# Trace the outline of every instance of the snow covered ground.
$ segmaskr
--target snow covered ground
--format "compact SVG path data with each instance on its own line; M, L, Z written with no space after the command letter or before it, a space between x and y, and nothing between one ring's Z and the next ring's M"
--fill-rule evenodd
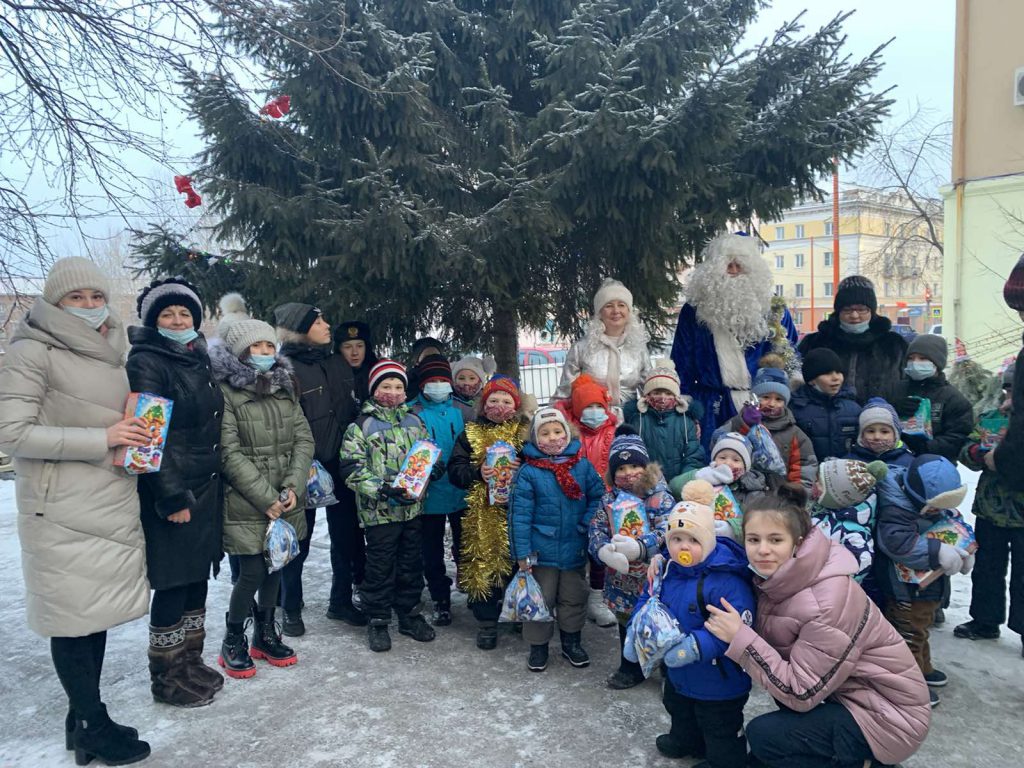
M457 767L596 766L688 766L691 762L664 760L654 749L654 738L668 726L656 680L625 692L608 691L603 682L618 662L616 629L585 628L583 641L593 660L590 668L578 671L553 654L547 673L535 674L525 670L526 645L516 635L502 634L498 650L485 653L474 648L474 622L457 594L454 626L439 629L436 642L421 645L393 631L394 649L388 654L373 654L366 648L364 632L323 618L330 583L325 524L320 519L306 570L307 635L292 641L301 661L294 667L279 670L261 663L255 679L228 682L211 707L185 711L154 703L150 697L146 655L147 625L143 619L110 631L103 680L103 695L115 720L137 727L154 751L145 765L255 768L264 766ZM926 744L905 768L950 768L1024 765L1024 742L1019 723L1024 706L1024 668L1019 637L1006 632L998 642L975 642L953 639L951 628L968 617L970 578L957 576L946 625L932 632L932 658L950 677ZM0 768L74 765L72 753L64 751L62 731L66 700L51 666L47 642L29 631L24 622L23 587L15 519L14 482L0 480L0 584L0 625L4 661L0 684ZM206 660L215 659L230 587L226 574L211 584L209 604L212 627ZM768 696L756 688L745 712L749 718L773 708ZM973 489L976 477L964 472Z

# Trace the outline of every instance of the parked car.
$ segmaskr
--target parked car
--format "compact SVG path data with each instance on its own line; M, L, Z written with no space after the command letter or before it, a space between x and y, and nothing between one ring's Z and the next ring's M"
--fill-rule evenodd
M892 324L892 330L902 336L908 343L914 340L918 334L911 326L904 324Z
M930 334L938 335L942 335L942 329L943 327L941 323L935 324L931 326L928 332Z
M532 347L526 347L519 350L519 363L520 367L553 364L563 364L566 358L567 350L563 349Z

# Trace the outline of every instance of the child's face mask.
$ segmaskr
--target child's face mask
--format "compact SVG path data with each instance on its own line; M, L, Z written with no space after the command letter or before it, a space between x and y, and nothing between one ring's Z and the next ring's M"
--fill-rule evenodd
M395 408L403 404L406 400L406 396L404 393L390 392L384 392L377 390L373 396L376 402L387 408Z
M785 399L774 393L770 393L759 398L759 409L764 416L770 418L779 418L784 412L786 406Z
M515 413L515 406L502 403L490 402L484 406L483 412L486 418L495 423L501 423L510 419Z
M658 412L666 412L675 408L678 402L676 397L670 393L661 394L657 393L652 393L645 396L645 399L650 408Z
M643 475L644 468L634 465L622 465L616 471L614 477L614 485L621 490L628 491L632 491L637 480Z
M937 368L934 363L926 360L922 361L913 360L908 362L904 371L909 378L915 381L921 381L935 376L937 372Z
M879 455L893 449L896 444L896 437L895 433L891 428L884 425L876 424L874 425L869 425L862 431L860 441L861 445L877 455Z
M551 456L558 456L564 451L568 444L569 440L568 435L562 425L558 423L545 423L540 428L537 433L536 443L539 450L545 454Z
M598 429L607 422L609 415L607 411L601 406L589 406L584 409L580 418L581 423L592 429Z

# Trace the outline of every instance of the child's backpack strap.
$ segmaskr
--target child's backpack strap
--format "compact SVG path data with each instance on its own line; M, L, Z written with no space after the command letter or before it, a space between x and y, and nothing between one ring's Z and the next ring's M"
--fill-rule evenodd
M696 598L698 602L698 608L705 623L710 617L710 613L707 608L707 603L704 593L704 582L706 574L703 572L699 575L696 587ZM727 678L727 671L724 664L718 659L713 659L712 664L718 667L720 673L723 678Z

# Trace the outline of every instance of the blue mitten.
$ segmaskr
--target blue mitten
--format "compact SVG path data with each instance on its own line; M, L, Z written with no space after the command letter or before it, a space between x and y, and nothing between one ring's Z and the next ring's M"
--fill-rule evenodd
M664 660L667 666L673 668L683 667L689 664L700 660L700 655L699 646L695 638L690 634L686 634L679 642L668 650L665 655Z
M623 648L623 656L625 659L634 663L638 663L639 659L636 651L635 642L635 634L632 622L628 626Z

